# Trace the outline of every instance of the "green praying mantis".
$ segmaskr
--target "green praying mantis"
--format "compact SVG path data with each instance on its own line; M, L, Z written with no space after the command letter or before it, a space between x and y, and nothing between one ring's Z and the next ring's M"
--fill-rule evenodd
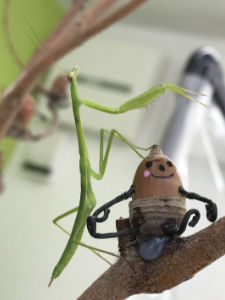
M126 140L119 132L114 129L110 131L103 129L100 130L100 143L99 166L99 171L97 172L92 169L86 144L85 137L81 121L80 110L81 105L109 114L122 114L132 110L140 109L146 106L158 97L166 92L167 90L183 96L187 99L191 99L201 104L189 94L197 94L197 93L184 89L174 84L166 83L153 87L142 94L124 103L117 108L98 104L90 100L80 98L78 94L77 80L78 66L68 73L68 80L70 84L72 103L77 135L80 160L79 166L80 170L80 177L81 181L80 188L80 199L79 206L61 215L53 220L54 225L55 224L66 233L69 234L69 239L65 248L58 262L53 271L49 286L52 284L53 280L61 274L70 261L78 246L87 247L96 254L100 256L99 252L113 255L113 253L89 246L81 242L87 219L96 205L96 199L92 189L91 180L92 177L98 180L103 178L106 168L112 143L115 136L128 145L133 151L143 159L144 158L138 150L145 150L149 149L138 147ZM57 221L73 213L77 213L72 230L70 234L57 223L59 222ZM104 152L104 135L109 134L108 143Z

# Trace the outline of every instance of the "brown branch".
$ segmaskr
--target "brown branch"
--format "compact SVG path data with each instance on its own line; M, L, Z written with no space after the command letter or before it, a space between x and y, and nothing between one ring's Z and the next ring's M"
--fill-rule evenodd
M185 281L190 279L198 272L225 254L225 216L223 218L197 233L186 238L181 238L174 240L168 244L163 256L152 262L147 262L138 257L137 250L127 239L123 244L122 253L126 258L122 257L118 262L111 267L88 288L78 299L81 300L101 300L106 299L115 300L122 300L134 294L147 293L159 293L172 288Z
M33 86L41 73L47 69L50 65L75 47L77 47L89 38L101 31L129 13L145 2L147 0L132 0L110 15L98 23L97 24L98 19L101 15L100 11L95 9L95 13L90 14L89 17L90 26L72 26L70 21L69 25L65 19L61 21L62 26L62 30L58 28L57 30L57 34L46 40L46 45L44 42L42 50L38 49L15 83L4 92L0 104L0 139L4 137L20 108L24 96ZM72 23L74 24L74 18L71 16ZM94 26L91 21L97 21ZM78 14L76 9L74 15ZM106 6L104 6L104 13ZM98 18L94 17L98 15Z
M77 20L79 19L85 7L85 2L86 4L87 0L76 0L70 9L65 15L55 28L46 39L44 43L44 45L50 44L53 39L54 41L55 36L56 36L64 30L72 21Z
M84 30L88 28L97 21L99 17L103 15L111 6L115 4L118 0L100 0L93 5L88 11L84 13L85 2L88 0L78 0L72 7L65 16L56 27L50 35L44 42L42 47L45 51L51 43L56 41L60 41L65 38L65 37L69 32L73 32L74 37L81 35Z
M96 2L96 3L84 16L82 20L82 25L87 27L92 24L94 24L98 18L104 15L104 13L108 11L118 0L99 0L99 2Z
M121 18L125 16L135 9L146 1L147 0L133 0L122 7L117 9L117 10L110 15L98 22L96 24L85 31L79 36L78 36L76 40L74 38L74 47L78 47L80 45L89 38L97 34L114 23L121 19Z

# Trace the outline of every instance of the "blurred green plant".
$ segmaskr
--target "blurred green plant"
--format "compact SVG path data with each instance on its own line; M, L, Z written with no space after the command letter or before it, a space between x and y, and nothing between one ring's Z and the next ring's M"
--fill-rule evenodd
M37 42L24 19L24 16L30 21L36 33L41 41L49 34L64 14L64 10L60 6L55 0L38 0L40 1L32 0L21 0L19 1L11 0L9 4L9 15L7 16L9 24L10 37L14 45L19 56L25 65L37 47ZM13 82L21 71L8 47L3 31L4 27L4 4L9 0L0 1L0 13L2 17L1 19L0 32L0 41L1 49L0 47L1 61L0 84L0 94ZM11 138L5 138L0 144L0 150L2 150L4 154L3 159L3 166L5 166L10 157L17 142Z

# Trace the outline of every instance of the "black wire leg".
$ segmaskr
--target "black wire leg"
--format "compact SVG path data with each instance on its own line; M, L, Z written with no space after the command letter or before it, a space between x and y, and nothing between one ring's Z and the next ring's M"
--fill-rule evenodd
M134 193L135 189L133 185L132 185L128 191L124 193L112 200L102 206L94 212L93 216L89 216L87 219L87 228L91 236L95 237L96 238L109 238L118 237L124 235L128 235L132 233L131 227L130 229L126 229L119 232L105 233L97 233L97 223L101 223L107 220L110 212L109 206L110 207L120 202L129 198ZM103 213L103 217L98 217L99 213L100 214Z

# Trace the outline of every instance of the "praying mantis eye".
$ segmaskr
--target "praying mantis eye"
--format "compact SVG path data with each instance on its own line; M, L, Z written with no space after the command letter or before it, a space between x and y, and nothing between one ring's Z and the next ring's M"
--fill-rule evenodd
M147 161L145 165L148 169L149 168L152 166L153 162L151 161Z
M167 165L170 167L174 166L173 165L171 161L167 161Z

